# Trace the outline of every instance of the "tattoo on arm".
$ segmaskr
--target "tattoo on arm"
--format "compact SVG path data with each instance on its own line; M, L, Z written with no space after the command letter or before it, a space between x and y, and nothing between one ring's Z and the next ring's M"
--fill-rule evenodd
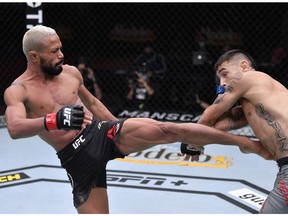
M224 94L220 95L218 95L218 97L214 100L213 104L217 104L221 102L223 100Z
M288 139L285 135L283 129L282 129L280 124L266 111L265 110L263 104L256 104L255 108L258 116L263 119L267 122L269 126L273 127L274 131L275 129L275 134L277 142L279 146L279 149L281 152L288 151Z

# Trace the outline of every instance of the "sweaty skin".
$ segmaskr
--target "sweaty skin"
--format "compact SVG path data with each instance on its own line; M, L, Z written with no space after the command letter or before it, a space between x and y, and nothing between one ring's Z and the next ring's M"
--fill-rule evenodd
M64 105L75 104L84 105L85 116L82 127L85 128L87 124L91 124L92 114L97 118L104 120L117 120L99 100L97 99L85 88L81 74L75 66L63 65L64 56L61 50L62 46L61 42L57 34L53 34L42 38L42 47L37 50L31 50L26 56L28 61L26 71L20 76L5 90L4 97L7 108L5 113L7 124L7 128L11 138L15 139L34 136L37 135L53 147L57 152L62 149L82 131L76 130L60 130L46 131L44 124L44 116L48 113L58 112ZM77 209L78 213L109 213L108 200L107 192L106 188L94 187L91 191L87 201ZM44 72L44 68L60 70L62 66L62 72L56 76L50 75Z
M10 100L11 97L17 98L25 103L27 117L33 121L34 118L42 117L46 114L56 112L66 104L75 104L84 105L78 96L78 88L81 92L81 83L80 78L76 79L78 74L74 67L63 65L63 70L60 75L54 78L53 81L49 80L40 80L42 79L41 75L35 75L31 72L27 71L13 82L13 84L9 87L5 93L10 95L10 97L6 97L7 103L12 106L9 112L5 113L8 115L8 121L10 120L12 125L13 119L17 118L19 114L24 112L17 112L20 107L13 108L14 101ZM40 137L49 144L57 151L61 149L75 137L80 132L76 130L63 131L65 130L54 130L52 131L43 131L39 133ZM84 110L86 114L86 118L89 120L88 116L92 116L91 112L84 106ZM13 127L14 132L18 133L14 130L22 131L22 127ZM25 109L22 105L20 109ZM13 118L9 116L13 114ZM83 89L85 93L84 87Z
M13 139L28 137L38 135L58 152L67 145L79 134L80 130L54 130L46 131L44 121L44 116L48 113L56 113L66 105L76 104L84 106L84 110L86 114L84 118L83 128L92 121L92 116L102 121L118 120L103 104L86 89L83 83L82 75L76 67L67 65L63 65L64 56L61 50L62 46L60 39L53 29L42 26L35 26L32 30L27 31L23 38L23 44L24 52L28 61L26 71L13 82L11 86L7 88L4 94L4 98L7 105L5 114L7 123L7 128L10 135ZM192 123L181 123L162 122L147 118L130 118L125 120L115 144L119 151L124 155L134 152L141 151L150 148L155 145L178 142L206 144L219 143L226 145L236 145L243 149L259 154L265 158L270 157L262 146L246 137L239 137L213 128L198 124ZM106 187L92 187L86 201L77 208L78 213L109 213L109 209L107 191ZM48 30L49 34L39 37L39 34L47 33ZM41 41L36 43L37 39L41 38ZM91 143L91 145L97 145L97 143ZM25 39L28 33L28 40ZM32 46L29 42L33 41ZM25 46L28 42L29 46ZM77 157L72 159L77 160Z
M87 108L91 108L95 115L98 119L117 120L104 106L100 101L94 98L84 86L82 76L76 67L62 64L64 56L61 51L62 45L58 35L53 35L45 38L47 44L40 54L31 54L31 62L28 62L27 70L12 83L10 87L5 90L4 97L8 108L5 113L9 132L12 138L18 138L39 135L45 141L58 151L68 144L80 132L77 130L71 130L67 131L61 130L56 130L47 132L44 128L44 114L56 112L65 105L70 104L75 104L84 105L85 116L83 128L87 124L91 124L92 114ZM44 64L63 68L59 76L53 76L43 73L39 67L40 63L44 62L39 59L45 57ZM30 124L21 124L22 121L30 121ZM39 120L43 126L39 128Z
M248 61L240 58L235 60L227 61L218 66L216 73L221 83L225 88L226 90L224 94L218 96L212 105L204 111L204 112L198 123L211 126L215 126L219 129L228 128L232 129L236 127L238 121L244 121L240 114L244 112L243 116L251 127L262 145L271 152L275 160L288 156L288 138L287 140L288 132L288 93L286 88L278 82L263 72L253 70L250 66ZM237 102L240 102L242 110L237 107L236 115L234 112L234 117L238 115L235 119L230 118L228 123L224 128L222 124L226 121L222 122L218 120ZM241 150L245 153L245 148Z

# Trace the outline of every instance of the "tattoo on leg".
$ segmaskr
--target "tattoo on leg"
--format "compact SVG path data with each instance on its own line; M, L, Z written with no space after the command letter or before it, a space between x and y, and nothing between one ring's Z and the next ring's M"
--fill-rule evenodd
M263 104L256 104L255 109L256 107L256 112L259 117L265 120L268 124L270 126L274 128L275 132L276 139L279 146L279 149L281 152L288 151L288 139L285 135L283 129L282 129L280 124L266 111L265 110Z

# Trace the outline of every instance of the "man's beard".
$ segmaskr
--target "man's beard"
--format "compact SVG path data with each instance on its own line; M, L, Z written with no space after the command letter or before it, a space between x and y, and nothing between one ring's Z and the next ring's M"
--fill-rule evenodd
M62 71L63 70L62 66L58 66L63 63L64 60L62 60L55 65L54 67L51 65L45 65L45 60L41 59L41 67L42 71L49 75L55 76L59 75Z

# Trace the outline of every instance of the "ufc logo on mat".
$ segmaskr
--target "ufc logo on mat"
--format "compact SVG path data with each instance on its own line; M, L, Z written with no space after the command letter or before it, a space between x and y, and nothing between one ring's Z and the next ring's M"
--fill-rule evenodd
M65 108L64 111L64 118L65 118L63 122L64 125L66 125L70 126L71 110L71 108Z

